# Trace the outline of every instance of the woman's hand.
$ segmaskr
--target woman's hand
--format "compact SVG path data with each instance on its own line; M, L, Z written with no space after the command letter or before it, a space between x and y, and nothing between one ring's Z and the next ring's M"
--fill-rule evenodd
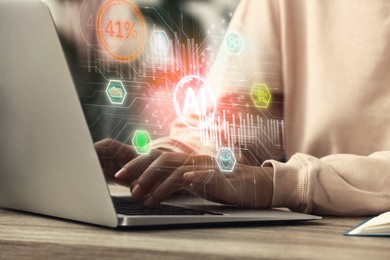
M207 156L195 156L188 154L162 151L160 150L152 150L149 155L140 155L127 163L115 174L115 181L119 184L130 187L133 197L139 199L145 198L151 194L147 193L154 187L169 178L172 179L176 175L179 168L185 166L194 165L206 167L214 166L214 158Z
M268 208L271 206L273 187L273 169L237 164L232 173L221 173L213 157L205 156L198 156L169 152L154 151L150 155L139 156L126 164L115 176L116 181L131 188L133 198L143 200L146 207L154 207L166 199L173 193L178 190L184 188L198 196L212 201L236 205L240 207L251 208Z
M107 181L111 182L115 181L114 175L127 163L137 157L136 151L133 147L120 142L116 141L112 139L105 139L96 143L95 144L95 148L97 153L105 176Z
M236 205L245 208L271 208L273 189L273 168L257 167L237 164L233 173L221 173L218 168L202 169L183 169L186 171L183 175L183 179L188 183L190 183L188 187L190 192L200 197L217 202ZM168 188L160 187L165 190L161 193L170 192Z
M183 188L200 197L217 202L236 205L240 207L251 208L269 208L271 205L273 189L273 169L240 164L236 165L232 173L222 173L219 169L214 158L209 156L178 153L155 150L148 155L138 155L133 147L110 139L105 139L95 144L95 145L106 179L130 188L135 199L144 200L145 207L154 207L166 199L173 193Z

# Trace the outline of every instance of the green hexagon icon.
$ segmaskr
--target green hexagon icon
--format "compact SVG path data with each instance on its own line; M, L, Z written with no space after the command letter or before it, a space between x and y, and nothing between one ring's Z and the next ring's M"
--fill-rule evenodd
M106 93L109 99L112 104L121 105L124 103L125 98L127 94L127 92L123 85L122 81L118 80L110 80L108 84L106 89Z
M132 142L132 143L136 150L139 155L146 155L150 153L151 147L150 148L151 139L148 132L143 130L136 130L133 137Z
M252 89L251 93L251 97L253 101L255 106L258 108L268 108L269 105L272 97L268 87L266 84L255 84Z

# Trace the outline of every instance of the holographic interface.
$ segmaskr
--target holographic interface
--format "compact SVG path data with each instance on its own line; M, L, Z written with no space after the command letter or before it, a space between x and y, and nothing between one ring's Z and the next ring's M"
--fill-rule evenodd
M271 94L266 84L255 84L252 89L251 94L254 104L257 108L268 108L269 105L271 100Z
M118 80L110 80L107 86L106 92L109 99L112 104L118 105L122 105L124 102L125 98L127 94L126 90L123 85L122 81Z
M243 49L244 45L243 39L241 37L239 33L240 32L228 32L225 39L225 45L229 53L235 55L239 55Z
M204 128L211 123L214 119L216 111L216 101L212 89L205 80L197 76L187 76L180 81L177 85L175 89L174 96L174 103L177 115L184 124L191 128L200 129ZM194 117L190 118L191 116L195 116L196 122L192 123Z
M229 24L240 0L223 1L219 0L191 1L187 0L100 0L94 1L82 0L77 13L79 27L73 27L74 49L70 54L78 57L71 61L70 66L94 141L111 138L133 146L138 154L146 155L151 153L151 144L168 137L179 146L188 146L187 138L192 138L191 143L198 142L202 149L213 156L215 165L221 172L233 172L237 161L241 162L243 157L249 158L256 165L261 165L263 160L272 158L279 159L284 152L284 122L281 115L275 112L275 107L282 103L276 91L281 85L268 77L282 72L261 68L263 58L275 55L261 51L250 43L250 37L255 37L237 28L230 28ZM257 62L247 62L253 57Z
M233 172L236 162L236 160L235 156L233 152L230 148L220 148L216 157L216 160L218 165L221 172Z
M143 130L136 130L133 137L132 142L132 143L138 154L142 155L149 154L151 148L150 145L151 139L148 132Z
M136 6L129 1L125 0L109 0L100 9L97 19L96 29L98 33L98 37L101 44L105 51L115 59L124 61L133 59L139 55L144 48L146 32L145 24L142 15Z

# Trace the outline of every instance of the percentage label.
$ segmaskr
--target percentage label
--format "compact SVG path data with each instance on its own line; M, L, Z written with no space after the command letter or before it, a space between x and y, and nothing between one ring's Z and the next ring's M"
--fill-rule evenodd
M145 38L146 32L144 20L139 10L131 3L125 0L109 0L104 4L100 10L97 21L97 29L99 41L108 54L118 60L127 61L134 59L140 54L144 47Z
M127 38L129 38L131 34L133 38L136 39L138 38L138 33L135 29L135 25L136 25L134 21L131 25L129 22L125 22L125 28L127 31Z
M138 39L138 32L135 27L136 27L136 23L134 21L133 23L126 21L117 21L115 22L111 20L109 20L106 27L105 32L105 33L109 34L110 37L124 38L128 39L130 38L134 39ZM124 34L125 31L125 36Z

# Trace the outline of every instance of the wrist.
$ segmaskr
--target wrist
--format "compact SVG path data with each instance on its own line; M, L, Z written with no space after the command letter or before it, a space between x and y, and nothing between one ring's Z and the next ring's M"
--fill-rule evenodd
M272 160L266 161L263 165L263 167L267 168L269 167L273 169L273 191L271 207L286 207L294 211L303 211L305 207L304 198L305 183L304 178L307 173L307 168L297 159L293 157L286 163L282 163Z
M263 187L264 194L265 194L264 198L266 203L266 207L264 208L271 208L272 206L273 192L274 175L274 171L273 167L262 167L263 171L264 171L265 179L266 179L265 184Z

